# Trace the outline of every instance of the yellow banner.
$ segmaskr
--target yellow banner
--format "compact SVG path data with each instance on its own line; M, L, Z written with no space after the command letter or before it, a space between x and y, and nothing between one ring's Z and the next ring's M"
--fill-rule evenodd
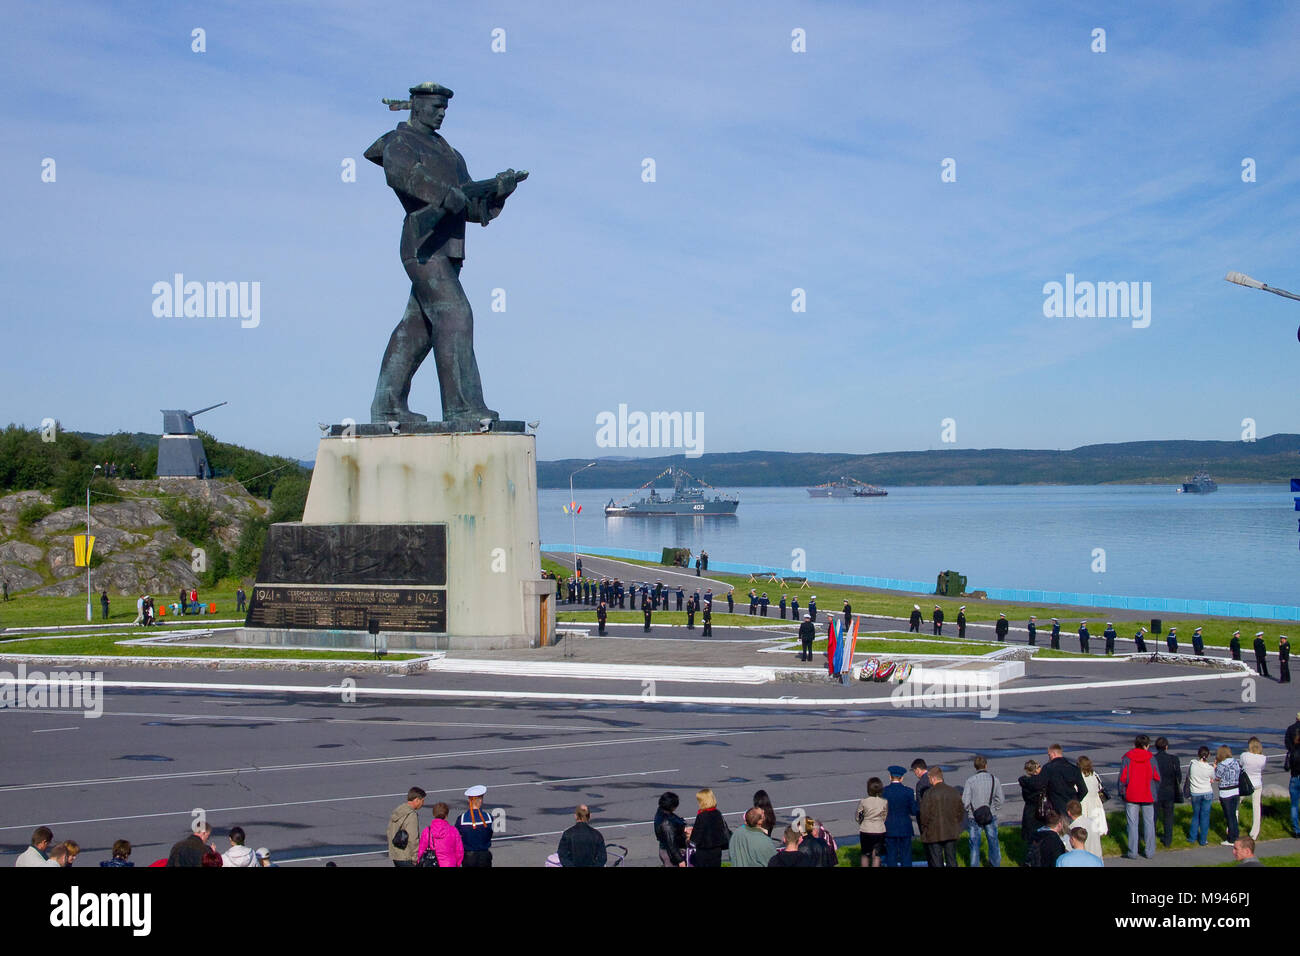
M80 534L74 536L75 567L86 567L92 554L96 536ZM89 540L89 546L87 546L87 537Z

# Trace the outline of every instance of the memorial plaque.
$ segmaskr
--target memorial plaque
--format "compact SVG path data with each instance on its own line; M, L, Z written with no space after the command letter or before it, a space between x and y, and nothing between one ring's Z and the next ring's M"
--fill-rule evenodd
M282 629L368 630L371 621L377 621L379 630L446 633L446 589L351 586L303 586L258 584L253 588L246 626Z
M312 524L288 523L272 525L268 533L257 580L252 592L245 626L278 629L368 630L373 621L381 631L447 632L446 526L442 524Z
M379 585L429 586L446 584L446 526L442 524L315 524L285 523L270 526L257 578L258 584Z

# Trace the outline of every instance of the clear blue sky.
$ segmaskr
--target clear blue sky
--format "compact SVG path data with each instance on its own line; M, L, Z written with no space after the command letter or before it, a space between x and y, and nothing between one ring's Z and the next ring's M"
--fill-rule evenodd
M158 430L161 408L231 402L199 421L223 440L311 459L319 421L366 420L380 356L409 289L397 257L400 206L362 150L400 118L378 103L428 79L456 90L442 131L480 179L511 166L533 172L490 228L469 227L463 282L475 308L477 349L488 403L508 418L541 419L540 458L596 456L596 414L619 407L704 413L706 453L752 449L863 452L940 447L940 420L956 418L958 447L1072 447L1091 442L1171 438L1235 439L1248 415L1263 434L1300 429L1293 391L1300 304L1223 282L1230 268L1298 291L1300 7L1284 3L1021 4L700 3L325 3L7 3L0 160L5 216L1 418L33 426L48 415L82 431ZM261 282L261 326L248 330L232 319L155 318L151 286L179 271L189 279ZM1082 280L1151 282L1152 323L1143 330L1122 319L1045 319L1042 286L1069 273ZM437 377L431 359L416 380L411 407L438 415ZM807 313L791 313L792 288L806 289ZM957 182L939 181L943 158L956 159ZM1242 183L1242 158L1256 160L1258 182ZM191 53L192 28L205 29L207 52ZM791 52L792 29L806 30L807 53ZM642 158L656 160L657 182L641 182ZM1093 28L1105 28L1107 53L1091 52ZM506 289L507 312L490 311L494 287ZM43 158L57 161L57 182L41 182ZM341 182L341 162L357 160L357 182ZM492 29L506 30L506 53L492 53Z

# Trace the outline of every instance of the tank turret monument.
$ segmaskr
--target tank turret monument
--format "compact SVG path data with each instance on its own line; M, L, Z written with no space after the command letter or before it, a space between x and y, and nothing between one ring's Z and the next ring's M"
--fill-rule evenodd
M193 417L228 403L224 401L193 412L180 409L163 410L163 433L159 440L157 474L161 478L185 478L204 479L211 478L212 474L201 439L197 435Z

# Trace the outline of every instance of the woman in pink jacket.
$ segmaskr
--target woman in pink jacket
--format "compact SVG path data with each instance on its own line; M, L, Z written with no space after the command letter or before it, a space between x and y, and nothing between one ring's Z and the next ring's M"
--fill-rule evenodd
M459 832L447 820L450 809L446 803L440 802L432 806L433 820L421 833L417 850L417 866L428 850L433 849L439 867L461 867L464 855L463 843Z

